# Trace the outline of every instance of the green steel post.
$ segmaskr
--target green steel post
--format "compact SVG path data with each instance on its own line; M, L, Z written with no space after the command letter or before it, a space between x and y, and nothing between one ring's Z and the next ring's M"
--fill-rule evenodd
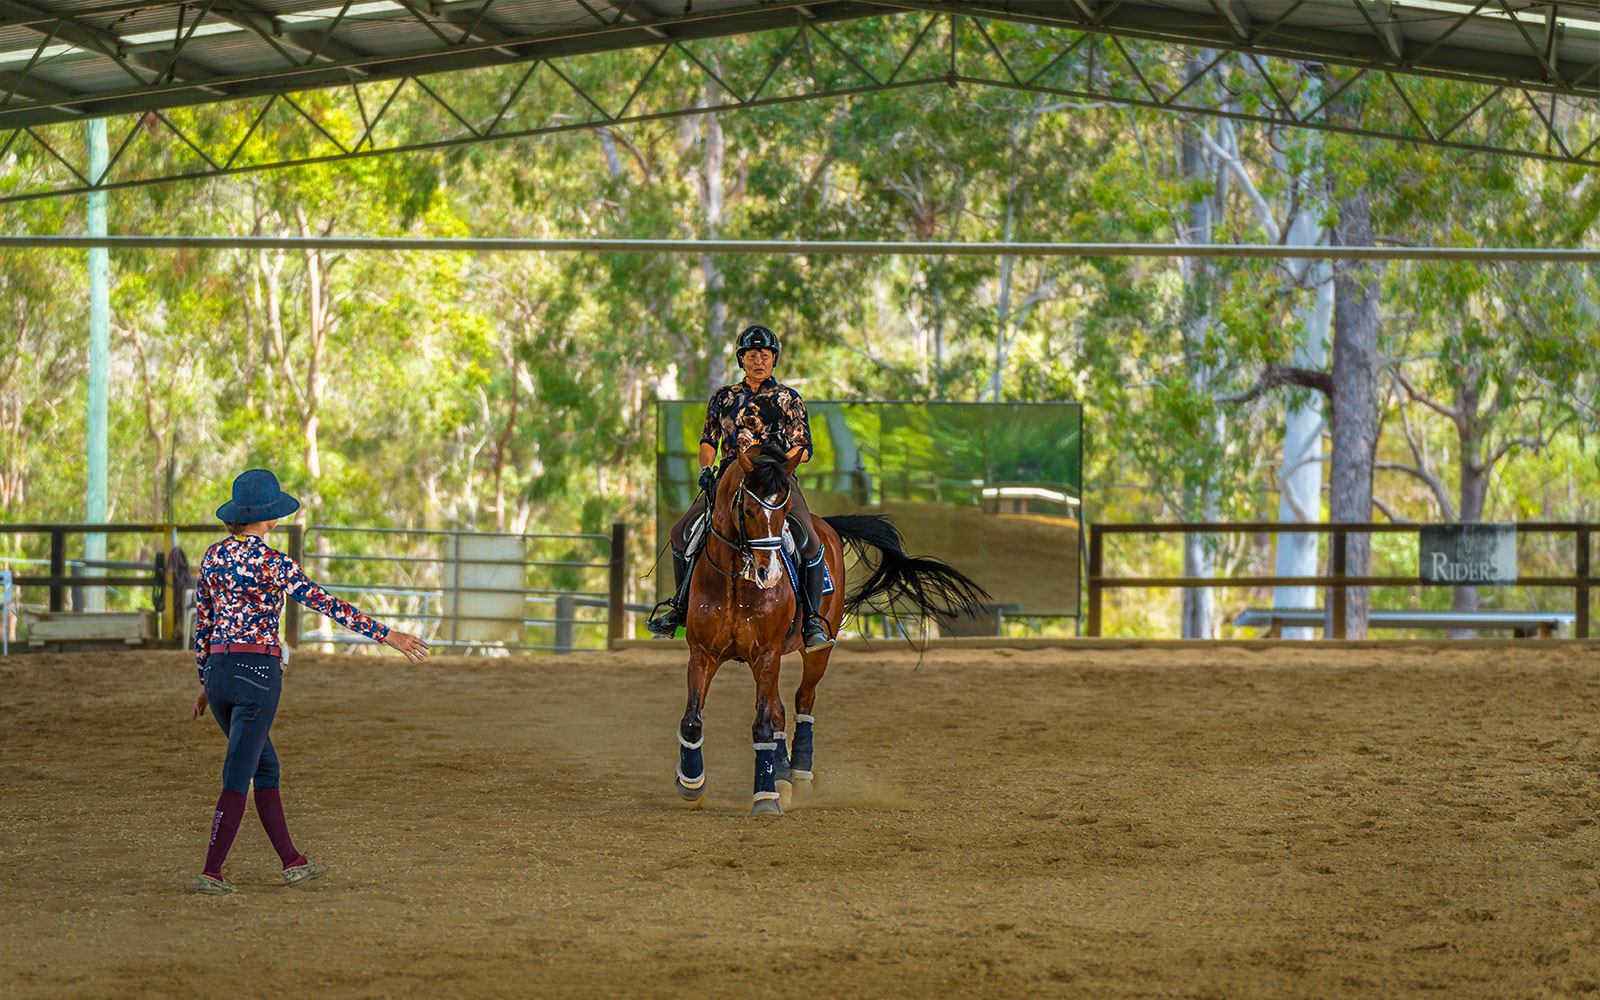
M104 523L108 516L107 471L109 332L109 269L107 249L101 247L88 250L90 344L87 427L87 473L85 522ZM107 168L108 150L104 118L85 122L90 178L95 184L102 180ZM89 193L87 229L89 236L105 237L107 230L106 193L102 190ZM85 559L90 562L106 560L106 535L95 531L85 536ZM89 610L104 609L104 588L87 588L85 606ZM86 567L87 575L103 575L98 567Z

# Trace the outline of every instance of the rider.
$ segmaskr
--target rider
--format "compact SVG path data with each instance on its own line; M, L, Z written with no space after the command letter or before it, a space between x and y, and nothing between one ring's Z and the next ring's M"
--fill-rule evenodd
M804 401L794 389L775 380L771 374L781 351L778 337L766 326L752 325L738 335L735 353L745 379L715 391L709 402L699 453L701 494L672 530L672 540L675 593L666 611L646 625L654 635L671 636L685 621L689 583L699 548L689 553L687 532L715 494L715 485L740 448L773 440L793 459L798 454L802 463L811 459L812 444ZM819 611L824 583L824 563L821 543L794 475L790 476L791 514L803 529L802 567L799 603L803 609L803 643L807 652L831 645L833 640ZM720 442L722 460L713 470Z

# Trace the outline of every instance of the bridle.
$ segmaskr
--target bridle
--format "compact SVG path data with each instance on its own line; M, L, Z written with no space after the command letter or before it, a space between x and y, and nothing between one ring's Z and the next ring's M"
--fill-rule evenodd
M759 551L777 552L783 545L782 534L752 538L747 531L744 499L747 495L767 511L782 511L790 500L791 489L787 487L776 503L770 503L749 489L742 480L731 500L736 511L737 539L728 539L715 528L715 497L711 504L712 512L711 523L708 527L710 534L734 551L742 560L738 572L730 572L717 565L708 550L705 554L707 563L719 573L731 579L754 578L751 574L754 568L754 554ZM757 459L768 462L772 459Z

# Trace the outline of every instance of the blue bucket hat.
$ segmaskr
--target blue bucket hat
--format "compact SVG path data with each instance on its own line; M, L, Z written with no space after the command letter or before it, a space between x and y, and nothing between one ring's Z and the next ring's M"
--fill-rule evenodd
M216 515L226 523L241 524L278 519L298 511L301 505L299 501L281 490L278 480L270 470L252 469L238 476L233 482L232 499L217 510Z

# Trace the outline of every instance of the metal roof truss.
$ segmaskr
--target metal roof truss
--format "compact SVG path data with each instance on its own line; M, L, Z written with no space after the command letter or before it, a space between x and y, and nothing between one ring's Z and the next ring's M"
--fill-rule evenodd
M92 0L0 0L0 203L394 153L625 126L681 116L933 86L983 86L1092 102L1318 129L1433 146L1600 165L1600 0L1536 3L1505 0L1075 0L1057 3L984 3L704 0L685 5L617 0L470 0L466 2L271 0L200 0L196 3L94 4ZM91 176L76 120L109 116L112 154L106 170ZM30 157L35 169L5 177L11 155Z

